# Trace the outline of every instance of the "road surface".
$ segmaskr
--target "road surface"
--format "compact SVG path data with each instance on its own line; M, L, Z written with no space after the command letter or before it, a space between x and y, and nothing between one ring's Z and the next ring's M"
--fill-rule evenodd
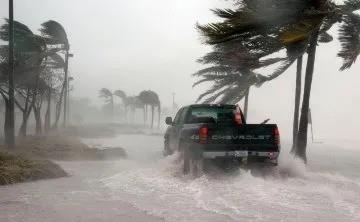
M175 157L162 158L162 136L120 135L110 139L90 139L84 140L88 145L108 147L124 147L130 156L125 160L106 162L59 162L72 176L67 178L0 187L0 222L50 222L65 222L79 221L83 222L142 221L282 221L290 222L295 221L344 221L351 222L360 221L360 159L360 150L353 145L340 147L323 144L309 146L309 164L307 168L300 162L292 160L284 150L280 165L280 173L263 178L254 176L241 170L230 174L224 174L216 172L194 179L181 175L181 168Z

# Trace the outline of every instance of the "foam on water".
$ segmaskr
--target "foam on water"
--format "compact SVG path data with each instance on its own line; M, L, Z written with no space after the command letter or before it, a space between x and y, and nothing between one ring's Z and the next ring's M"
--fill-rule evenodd
M360 185L342 176L309 172L299 161L287 162L280 166L281 177L276 176L264 178L252 176L249 172L240 171L235 175L205 175L196 179L181 176L181 169L173 156L152 167L126 171L109 178L105 178L102 182L114 192L114 198L126 196L127 200L139 208L165 218L169 221L194 221L194 217L199 221L216 221L220 220L233 221L241 220L256 221L266 221L271 220L282 221L315 221L319 219L329 221L357 221L360 217L359 213L360 207Z
M360 221L360 185L359 180L346 176L340 172L333 173L312 168L311 163L307 167L299 160L294 160L286 151L282 151L278 172L265 177L255 177L249 172L241 170L227 174L216 172L209 173L195 179L189 176L181 176L181 163L178 156L174 155L164 159L159 158L147 165L128 169L110 177L103 178L101 182L113 193L113 199L119 198L126 201L140 209L161 217L168 221L312 221ZM326 162L314 153L312 161ZM151 148L152 152L159 151Z

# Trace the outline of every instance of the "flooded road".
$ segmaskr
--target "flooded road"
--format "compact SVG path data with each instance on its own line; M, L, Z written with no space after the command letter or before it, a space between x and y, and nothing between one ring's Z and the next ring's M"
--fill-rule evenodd
M252 176L249 172L240 171L229 174L214 173L195 179L182 176L179 164L174 157L162 158L162 136L120 135L110 139L88 139L83 141L90 145L108 147L124 147L128 154L128 159L109 162L75 162L59 163L73 176L68 178L30 183L0 188L0 221L126 221L318 221L360 221L360 180L359 161L360 151L354 147L339 147L322 144L309 146L309 164L307 168L299 162L291 160L284 150L280 164L280 175L275 175L265 178Z

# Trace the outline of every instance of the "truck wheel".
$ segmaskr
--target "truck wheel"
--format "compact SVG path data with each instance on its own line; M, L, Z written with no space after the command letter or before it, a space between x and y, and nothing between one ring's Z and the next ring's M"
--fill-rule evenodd
M190 161L190 171L192 176L197 177L201 176L202 172L203 172L203 168L204 162L202 158L192 158Z
M169 142L170 141L166 140L164 142L164 147L163 154L165 157L173 154L171 150L170 149Z
M183 153L183 174L185 175L189 173L190 171L191 158L191 154L189 148L190 147L183 147L182 143L181 145L180 143L180 147Z

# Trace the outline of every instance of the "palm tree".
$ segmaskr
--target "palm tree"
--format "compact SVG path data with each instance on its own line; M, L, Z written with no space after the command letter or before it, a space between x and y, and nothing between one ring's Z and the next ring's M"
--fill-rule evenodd
M153 130L154 122L154 111L156 107L158 111L158 129L160 126L161 110L161 103L159 97L157 93L153 91L149 91L150 101L152 112L151 127Z
M111 113L111 119L113 119L114 113L114 97L113 97L114 95L110 90L106 88L102 88L99 92L99 96L100 98L104 98L106 103L110 105Z
M23 113L23 120L20 129L19 136L26 136L27 122L33 107L37 98L38 90L40 79L40 74L44 68L43 63L52 53L57 53L54 51L50 52L47 48L43 38L40 36L36 35L25 25L14 20L15 33L14 31L15 39L15 56L14 58L16 62L15 73L15 86L14 90L16 90L19 100L23 99L23 106L19 101L15 99L15 103ZM9 24L5 23L0 30L0 38L3 40L7 40L8 36ZM2 94L4 99L7 100L12 96L5 97L6 91L1 89L3 93ZM3 52L7 50L6 46L1 46L3 50L0 50ZM4 61L7 61L6 55L1 53L0 56L5 57Z
M69 54L70 46L69 41L67 35L67 34L63 26L59 23L55 21L51 20L47 21L42 24L42 28L40 30L43 36L46 40L47 44L52 45L60 45L63 51L65 51L65 57L64 78L63 89L64 103L64 124L63 122L64 127L65 127L67 119L67 103L68 81L68 65L70 53Z
M59 70L63 70L65 66L65 62L63 58L57 53L53 53L46 61L46 69L43 71L46 72L44 79L47 85L47 110L45 115L45 119L44 126L45 132L49 131L51 127L51 100L56 94L60 94L59 99L56 105L55 122L53 127L57 129L58 122L60 118L62 102L63 91L62 74ZM59 85L60 83L61 92L58 92Z
M124 111L125 119L127 118L127 110L126 101L127 97L125 92L121 90L115 90L113 94L121 99L124 107Z
M152 113L151 116L152 116L151 121L151 128L153 128L154 122L154 112L156 107L158 110L158 127L160 126L161 108L161 103L159 97L156 92L149 90L148 90L140 92L138 97L140 100L144 105L144 123L146 124L146 120L148 120L145 118L147 115L147 106L150 106L151 108Z
M132 121L134 121L136 109L142 109L144 113L144 125L145 123L145 106L139 97L140 96L127 96L125 100L125 105L126 109L130 108L132 114L131 117Z
M219 9L213 11L219 16L225 20L218 23L213 23L203 26L198 25L199 30L205 38L205 42L209 44L218 44L236 39L245 43L252 40L263 37L267 39L277 39L280 45L269 44L265 46L270 49L281 49L286 48L290 56L287 62L279 67L286 70L295 61L307 51L309 55L307 64L302 109L300 118L299 131L296 144L295 154L306 161L307 127L307 120L311 88L312 78L314 68L316 48L317 42L329 42L333 38L326 32L336 23L342 21L339 36L342 43L342 50L338 56L344 59L344 63L341 69L349 68L355 61L359 53L358 47L350 47L360 45L358 40L360 31L356 26L360 17L352 12L360 8L360 0L351 0L345 1L343 5L337 5L329 0L296 1L278 0L238 0L240 6L235 10L227 9L223 10ZM253 42L252 46L256 49L260 49L265 47ZM283 72L274 74L269 76L268 81L273 79ZM299 47L303 50L295 50L295 53L289 53L289 49L295 49Z

